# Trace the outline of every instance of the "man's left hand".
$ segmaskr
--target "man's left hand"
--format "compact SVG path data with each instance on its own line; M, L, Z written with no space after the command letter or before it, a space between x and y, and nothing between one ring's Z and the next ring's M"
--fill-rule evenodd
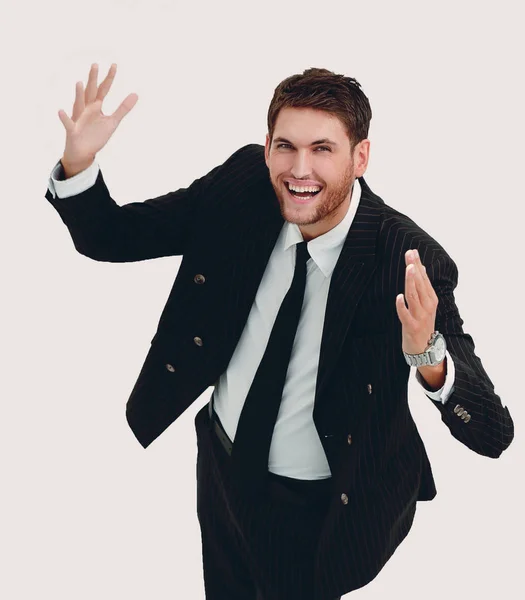
M435 329L435 322L438 303L438 298L427 275L426 270L421 261L417 250L408 250L405 254L406 267L405 280L405 294L399 294L396 298L396 310L402 325L402 350L409 354L419 354L424 352L428 346L431 335ZM405 305L405 297L408 304L408 309Z

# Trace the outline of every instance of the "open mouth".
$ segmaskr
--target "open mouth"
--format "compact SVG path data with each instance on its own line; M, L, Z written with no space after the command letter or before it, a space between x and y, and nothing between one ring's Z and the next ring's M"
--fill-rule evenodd
M315 192L298 192L290 190L288 181L284 183L287 190L289 196L292 198L294 202L299 203L307 203L320 193L325 189L323 188Z

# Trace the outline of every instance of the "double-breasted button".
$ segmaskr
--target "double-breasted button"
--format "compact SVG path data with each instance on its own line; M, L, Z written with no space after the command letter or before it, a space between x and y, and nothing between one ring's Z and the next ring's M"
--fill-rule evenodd
M205 277L201 274L196 274L194 278L194 282L198 284L203 284L205 281Z
M170 364L168 363L165 365L167 370L171 372L175 372L175 368Z
M463 407L458 404L453 408L454 412L457 416L461 417L464 422L467 423L471 420L471 416Z
M351 434L348 434L347 438L347 442L349 446L352 442L352 438Z
M348 496L344 493L342 493L341 496L341 500L344 505L347 505L349 500L348 501Z
M368 393L371 394L372 392L372 387L371 383L368 383L367 386Z
M194 343L198 346L203 346L203 341L200 337L196 336L195 338L194 336Z

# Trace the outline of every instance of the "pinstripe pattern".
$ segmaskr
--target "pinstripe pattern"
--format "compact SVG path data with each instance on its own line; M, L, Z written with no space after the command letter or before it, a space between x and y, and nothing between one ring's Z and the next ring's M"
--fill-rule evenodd
M361 176L361 201L332 277L324 324L313 417L333 475L333 496L321 534L315 564L315 586L320 596L334 597L365 585L376 576L411 528L417 500L430 500L437 494L427 453L408 408L407 385L410 370L401 353L401 327L395 308L395 296L404 289L406 249L417 248L439 300L435 327L444 334L456 371L454 391L445 405L429 400L441 414L442 421L458 441L481 455L497 459L513 440L514 427L510 412L502 403L476 352L472 337L462 329L462 321L453 295L459 277L456 265L441 245L410 219L375 195ZM143 366L127 402L126 418L140 443L146 448L216 380L227 366L241 334L267 262L283 223L264 160L264 146L253 144L241 148L219 166L187 188L144 202L118 206L111 198L100 173L94 186L77 196L61 199L45 195L63 219L79 252L98 261L120 262L183 254L183 259ZM460 418L457 407L463 407L472 417L468 422ZM206 282L198 285L194 275L203 274Z

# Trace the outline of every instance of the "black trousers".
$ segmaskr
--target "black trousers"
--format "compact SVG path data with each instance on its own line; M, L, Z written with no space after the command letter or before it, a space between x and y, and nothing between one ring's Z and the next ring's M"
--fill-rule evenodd
M341 598L321 598L314 595L314 558L317 540L327 506L328 494L327 481L305 481L286 478L269 473L268 492L249 500L238 492L230 476L229 454L219 439L212 422L217 416L210 417L209 405L205 405L195 416L198 449L197 458L197 513L201 531L204 581L206 600L337 600ZM229 441L223 429L223 438Z

